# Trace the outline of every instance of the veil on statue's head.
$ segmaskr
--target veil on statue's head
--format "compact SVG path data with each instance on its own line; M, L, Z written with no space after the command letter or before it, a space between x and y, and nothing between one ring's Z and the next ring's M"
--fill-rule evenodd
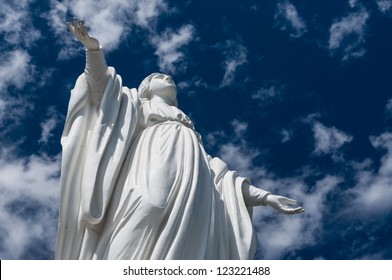
M140 99L148 99L152 98L150 96L149 86L150 82L155 76L161 74L156 72L151 74L145 78L143 80L139 86L138 91L138 95Z

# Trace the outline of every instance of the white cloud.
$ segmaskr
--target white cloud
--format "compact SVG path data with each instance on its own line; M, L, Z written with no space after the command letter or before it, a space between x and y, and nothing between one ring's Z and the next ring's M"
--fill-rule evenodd
M40 143L47 144L49 139L49 138L53 136L53 131L56 127L58 123L58 114L54 108L55 107L50 107L47 112L48 118L40 124L42 130L41 132L41 136L39 140Z
M22 90L29 82L33 81L37 73L36 68L27 49L33 48L35 44L41 37L41 33L33 24L31 9L31 5L36 1L30 0L11 1L0 1L0 37L4 40L0 46L0 104L2 111L0 114L0 138L7 134L10 130L14 129L14 124L20 122L21 118L25 116L26 111L32 107L32 104L27 100L26 95L19 97L15 94L11 95L9 90L12 88L18 91Z
M219 139L224 138L226 135L224 131L222 130L218 130L209 133L204 137L206 141L206 144L210 146L211 147L215 147L219 141Z
M28 250L34 250L35 244L39 241L41 245L51 252L54 248L57 227L57 215L59 191L59 180L60 158L56 157L51 159L45 156L31 156L25 159L17 159L3 149L0 156L0 256L1 259L17 259L26 258L29 254L34 255Z
M267 103L273 100L275 100L281 98L283 94L285 89L284 85L280 85L275 82L269 82L273 84L262 87L257 91L257 92L252 95L252 99L256 99L260 101L261 104Z
M289 142L292 137L293 131L286 129L282 129L281 134L281 142L284 143Z
M392 7L392 1L390 0L378 0L377 2L378 10L383 13L386 13L390 11Z
M137 1L136 18L136 24L137 24L142 27L146 28L150 28L150 24L152 20L156 19L162 12L164 12L168 11L167 4L162 0L140 0L142 1Z
M192 77L188 80L183 80L178 83L177 82L177 87L180 91L185 93L188 95L193 95L198 93L200 88L208 88L212 87L208 84L201 78L197 75Z
M284 1L277 4L277 11L275 14L275 19L277 22L277 26L282 30L286 30L290 32L290 36L296 38L302 36L306 31L306 24L304 20L300 16L296 8L293 4L288 1Z
M315 141L315 148L314 153L318 155L327 154L333 154L345 144L351 142L353 137L339 130L334 127L329 128L319 122L315 121L313 126L313 130Z
M366 52L363 46L365 39L366 24L369 17L367 10L361 9L363 10L353 13L352 13L345 17L334 21L329 30L330 34L328 47L331 53L341 52L343 56L343 61L353 57L359 57L363 56Z
M236 119L234 119L231 123L232 126L234 130L235 134L237 138L238 139L242 139L242 138L246 132L248 127L248 124L246 122L242 122Z
M31 80L34 67L31 63L31 58L27 51L23 48L31 47L34 42L40 38L40 32L33 27L30 11L30 4L35 1L4 1L0 2L0 35L3 37L4 41L0 48L1 52L0 57L0 91L4 91L9 86L14 86L20 90L27 82Z
M236 75L238 68L247 62L247 50L240 39L234 39L232 40L227 40L223 46L223 53L225 57L223 64L224 69L225 73L220 86L223 87L231 85L235 81Z
M274 97L278 95L279 95L279 93L276 89L275 86L272 86L268 88L260 88L256 93L252 95L252 99L259 99L263 101L263 100Z
M9 1L0 1L0 33L4 36L3 38L8 44L15 45L31 46L33 43L41 37L40 31L38 30L32 25L30 11L30 5L35 1L31 0L13 0Z
M234 170L238 171L241 176L248 177L253 180L256 180L261 177L265 175L265 169L256 167L253 165L253 161L260 153L257 149L253 149L247 146L244 142L240 144L236 143L230 143L230 142L220 146L219 151L219 156L224 162L228 163L229 167Z
M0 55L0 105L1 109L0 116L0 139L7 134L10 130L15 129L15 124L18 124L23 118L28 110L32 108L33 104L27 100L26 96L20 97L11 96L8 91L9 87L13 87L19 90L23 89L28 82L32 81L35 73L35 67L31 63L31 58L27 51L20 49L16 49L12 51L6 51Z
M262 168L254 166L253 162L255 158L261 154L261 153L258 149L250 147L246 141L246 135L248 127L247 123L235 119L231 123L233 133L227 134L221 130L215 131L210 133L206 136L207 144L211 146L219 145L218 150L218 155L222 160L228 164L230 169L235 170L242 176L248 177L253 180L257 180L265 175L266 171Z
M364 167L360 168L357 174L357 178L358 182L357 186L350 191L356 195L354 206L354 208L358 214L365 215L388 213L392 210L392 133L387 132L375 137L371 137L371 142L375 148L387 150L381 161L380 166L377 171Z
M389 99L385 107L385 108L384 112L387 118L391 118L392 116L392 98L390 99Z
M358 2L358 0L349 0L349 5L351 8L355 8L357 6Z
M184 60L184 53L180 51L183 47L193 40L195 31L193 25L184 25L176 31L167 30L161 35L155 35L150 38L151 43L156 47L155 53L158 57L158 64L161 71L169 72L172 73L178 71L177 67L179 63L180 72L186 67L186 63Z
M5 100L2 100L0 97L0 124L1 124L5 114L5 112L7 105Z
M15 50L6 52L0 55L0 91L6 90L5 89L10 86L13 86L19 89L23 88L26 83L32 80L32 75L34 71L34 67L30 62L31 58L27 51L20 49Z
M133 26L138 26L147 29L151 29L154 25L156 20L160 14L167 11L165 0L148 0L136 1L118 0L114 1L98 0L88 0L84 1L70 0L61 1L51 0L51 9L48 14L49 24L55 34L60 45L64 46L59 53L59 59L67 59L73 56L77 53L77 48L80 48L80 44L75 44L72 36L65 27L65 21L72 21L72 16L76 16L80 19L84 19L91 35L97 38L102 46L108 51L116 49L120 44L122 39L126 37L131 31Z
M26 140L22 137L10 143L10 132L23 129L22 123L25 119L28 110L32 109L34 105L29 99L35 87L44 85L43 81L40 74L41 69L37 69L28 50L36 47L36 43L41 37L41 33L34 25L31 6L37 1L22 0L16 1L0 1L0 36L3 40L0 50L0 145L0 259L17 259L29 257L29 251L53 250L54 240L56 234L59 185L59 175L60 161L59 157L51 158L35 155L24 158L16 158L14 152L19 152L18 147ZM22 92L29 84L29 92Z
M34 104L28 100L20 97L16 98L10 96L4 95L6 96L0 97L0 108L3 110L0 113L0 139L3 140L3 137L9 135L7 134L16 129L20 129L21 122L23 121L26 116L28 112L34 108ZM17 145L19 143L12 143L13 145ZM1 143L4 147L6 143ZM19 139L20 142L24 139Z

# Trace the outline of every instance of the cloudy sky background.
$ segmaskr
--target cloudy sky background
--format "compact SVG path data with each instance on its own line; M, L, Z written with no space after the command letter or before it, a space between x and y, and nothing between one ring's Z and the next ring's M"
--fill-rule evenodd
M267 207L255 208L253 219L259 241L256 259L392 259L392 50L392 0L269 1L243 0L239 1L107 0L64 1L0 0L0 259L53 259L57 224L61 151L60 140L71 88L84 68L84 49L70 35L64 24L75 15L85 20L91 34L99 39L104 48L108 64L115 67L128 87L137 87L143 78L153 72L159 71L171 74L177 83L179 92L179 107L188 114L201 134L207 151L214 156L219 156L242 175L251 177L255 186L298 199L306 210L303 215L286 217Z

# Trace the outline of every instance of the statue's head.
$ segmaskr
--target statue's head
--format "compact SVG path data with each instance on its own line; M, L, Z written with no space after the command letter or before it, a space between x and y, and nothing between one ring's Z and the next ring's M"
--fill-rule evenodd
M178 105L177 100L177 91L175 83L169 75L158 73L153 73L146 77L141 83L138 90L138 94L140 99L148 99L150 100L157 96L164 100L164 101L170 105L177 106Z

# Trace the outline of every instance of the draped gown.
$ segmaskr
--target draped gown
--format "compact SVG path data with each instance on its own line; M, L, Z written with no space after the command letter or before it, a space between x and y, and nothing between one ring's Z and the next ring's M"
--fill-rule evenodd
M106 63L101 61L97 67L103 67L109 76L101 94L97 96L89 83L89 74L87 70L78 79L71 95L66 122L62 138L63 154L61 176L61 194L58 236L56 254L56 259L252 259L256 249L256 238L251 222L251 208L245 205L242 189L244 184L250 185L249 180L228 169L227 165L218 158L212 158L205 151L199 135L188 117L176 107L164 103L138 99L137 90L123 87L121 78L112 67L105 68ZM260 197L268 193L260 189Z

